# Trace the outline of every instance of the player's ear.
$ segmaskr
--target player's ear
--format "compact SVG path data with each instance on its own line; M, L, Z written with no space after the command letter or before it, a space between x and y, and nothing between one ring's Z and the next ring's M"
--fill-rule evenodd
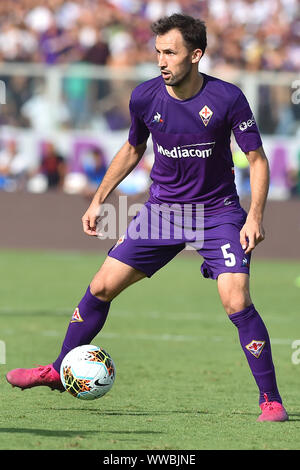
M202 50L200 49L195 49L194 51L193 49L192 56L192 63L196 63L199 62L203 54Z

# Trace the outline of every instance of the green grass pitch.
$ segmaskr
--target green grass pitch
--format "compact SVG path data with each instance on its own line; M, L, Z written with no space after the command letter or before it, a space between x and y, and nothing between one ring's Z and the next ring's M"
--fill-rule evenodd
M23 391L12 387L6 382L5 373L12 368L47 364L57 357L70 317L93 275L105 256L101 254L18 252L1 252L0 315L0 339L6 346L5 364L0 364L0 449L57 449L64 450L87 449L131 450L294 449L300 448L300 364L292 363L293 341L300 340L299 298L300 288L295 281L300 275L300 262L253 261L251 281L253 300L269 329L279 388L291 420L284 423L256 423L259 414L257 389L239 344L237 330L226 317L217 294L215 281L203 279L200 273L201 257L179 256L151 279L146 279L126 290L112 304L110 314L103 330L93 341L108 351L114 359L117 370L116 381L111 391L103 398L90 402L78 400L66 392L61 394L44 387Z

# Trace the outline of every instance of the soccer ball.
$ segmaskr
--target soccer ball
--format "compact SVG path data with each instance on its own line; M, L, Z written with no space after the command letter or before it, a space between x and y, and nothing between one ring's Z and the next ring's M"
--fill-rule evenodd
M63 359L60 370L60 377L64 387L70 394L77 398L87 400L91 400L99 398L106 394L111 388L114 382L116 371L114 363L110 356L103 348L93 345L82 345L71 350Z

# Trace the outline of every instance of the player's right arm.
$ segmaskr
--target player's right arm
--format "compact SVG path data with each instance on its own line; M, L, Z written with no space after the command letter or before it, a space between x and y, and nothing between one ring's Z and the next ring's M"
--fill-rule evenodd
M112 192L126 177L136 166L142 157L146 149L146 141L135 146L131 144L127 141L115 156L112 161L105 175L94 196L90 205L82 218L83 230L87 235L93 236L97 235L96 230L97 220L100 214L101 206Z

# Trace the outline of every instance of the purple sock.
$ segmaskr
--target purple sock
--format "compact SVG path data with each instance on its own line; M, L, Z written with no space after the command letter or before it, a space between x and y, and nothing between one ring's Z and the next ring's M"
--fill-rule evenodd
M81 300L74 312L67 330L60 354L53 364L54 369L59 373L61 363L65 355L72 349L78 346L86 344L90 344L91 340L97 335L102 328L106 320L110 305L110 302L103 301L91 294L89 286L84 296Z
M264 394L268 395L268 401L276 401L282 404L282 401L277 387L275 371L272 359L271 347L268 332L264 323L253 304L242 311L229 315L229 319L234 323L238 330L240 342L249 364L251 370L259 389L259 405L265 401Z

